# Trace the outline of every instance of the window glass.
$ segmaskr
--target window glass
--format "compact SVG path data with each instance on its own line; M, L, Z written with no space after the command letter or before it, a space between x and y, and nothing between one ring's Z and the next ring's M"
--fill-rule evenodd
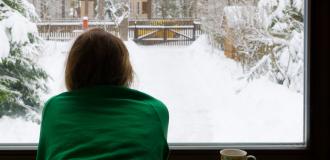
M0 143L38 143L39 129L43 105L50 97L66 91L64 83L64 71L66 58L71 45L76 37L83 32L83 19L88 18L88 28L99 27L125 40L136 75L132 88L145 92L161 100L168 108L170 115L168 142L173 143L284 143L296 144L305 142L305 107L304 98L306 94L304 84L306 55L304 49L305 25L304 0L38 0L22 0L18 1L0 0Z

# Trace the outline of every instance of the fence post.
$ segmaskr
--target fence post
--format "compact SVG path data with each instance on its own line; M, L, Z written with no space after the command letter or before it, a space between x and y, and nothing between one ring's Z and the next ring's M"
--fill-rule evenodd
M167 30L164 26L164 42L168 41L167 40Z
M121 23L119 26L119 34L120 38L124 41L127 41L128 39L128 18L125 18Z
M191 40L195 41L196 39L196 25L194 21L193 24L193 39Z
M137 26L136 28L137 23L138 22L134 21L134 26L135 24L134 31L134 41L137 41L138 37L138 31Z

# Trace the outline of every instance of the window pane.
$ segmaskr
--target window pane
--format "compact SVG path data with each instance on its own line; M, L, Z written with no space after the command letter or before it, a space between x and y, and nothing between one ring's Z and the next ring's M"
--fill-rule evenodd
M0 143L38 143L40 121L43 105L50 97L66 91L64 83L64 72L66 57L75 38L84 31L82 20L88 18L88 28L99 27L125 40L136 75L132 88L145 92L159 99L165 103L170 113L168 141L172 143L305 143L304 97L306 93L304 89L305 64L304 39L305 17L303 0L103 0L27 0L15 1L1 0L0 6Z

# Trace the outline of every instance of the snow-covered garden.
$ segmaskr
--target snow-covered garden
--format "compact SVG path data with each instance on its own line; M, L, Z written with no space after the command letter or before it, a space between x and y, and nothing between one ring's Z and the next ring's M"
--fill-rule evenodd
M303 15L301 0L294 0L292 4L285 0L278 1L272 0L260 0L257 6L260 19L252 19L251 22L235 23L236 27L231 35L238 51L240 59L236 60L226 57L222 48L214 44L222 41L220 37L229 34L215 29L217 25L211 16L201 21L210 28L205 27L205 35L200 36L191 46L146 46L138 45L131 40L124 41L128 48L135 73L135 81L132 88L145 92L163 101L167 106L170 113L170 119L168 141L176 143L189 143L193 142L214 143L227 143L257 142L270 143L291 142L298 143L304 141L304 99L303 80L304 74L303 24L298 18ZM35 22L38 16L33 11L33 7L25 0L17 4L4 0L0 0L0 143L38 143L40 116L44 102L51 97L65 91L64 78L64 70L66 58L73 40L68 42L46 41L39 38ZM237 8L233 7L221 8L228 14ZM242 14L234 12L238 22ZM246 39L242 39L235 33L242 33ZM254 28L267 28L258 30ZM249 27L240 28L245 25ZM265 49L260 52L260 48Z
M276 84L265 78L261 78L252 82L247 82L238 78L242 75L241 66L236 62L221 55L221 51L212 48L208 43L206 36L202 36L190 47L151 47L139 46L131 41L126 42L131 55L131 59L136 73L136 79L133 88L146 92L163 101L167 106L170 112L169 142L303 142L303 95L288 89L284 86ZM45 69L52 79L48 82L50 89L50 93L44 96L44 100L65 90L63 76L65 60L70 43L56 42L46 42L45 52L40 58L38 63ZM28 122L24 123L23 119L13 119L7 117L0 119L1 142L38 142L39 125Z

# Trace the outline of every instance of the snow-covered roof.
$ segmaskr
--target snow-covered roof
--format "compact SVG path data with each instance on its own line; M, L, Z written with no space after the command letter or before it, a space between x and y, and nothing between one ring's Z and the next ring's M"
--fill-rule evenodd
M249 22L253 22L254 15L256 14L256 7L254 6L227 6L225 7L224 8L224 16L226 20L226 25L229 27L236 27L238 26L243 25Z

